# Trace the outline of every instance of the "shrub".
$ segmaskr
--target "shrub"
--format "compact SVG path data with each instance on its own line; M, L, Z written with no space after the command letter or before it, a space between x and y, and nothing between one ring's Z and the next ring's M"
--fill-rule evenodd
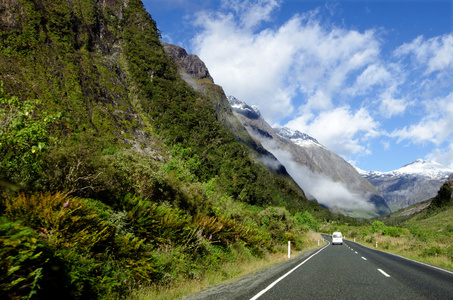
M359 236L359 233L357 231L353 230L352 229L349 233L349 237L354 238L355 238Z
M126 197L123 201L123 208L131 222L135 235L146 239L154 246L171 241L178 243L185 243L192 244L196 239L190 235L194 228L191 223L191 218L181 210L156 204L137 196L138 197ZM191 238L187 240L190 236Z
M61 116L58 114L51 115L45 112L39 113L38 107L41 103L37 100L21 100L17 97L11 97L4 94L1 82L0 89L0 174L10 180L17 183L27 183L37 179L41 172L41 160L44 152L48 150L50 145L54 144L57 140L49 135L46 128Z
M24 226L18 221L12 222L5 217L0 217L0 298L20 299L49 299L50 297L64 299L70 298L68 277L65 276L64 267L62 261L56 257L53 252L37 233L30 228Z
M220 245L224 247L233 243L241 241L247 245L252 245L257 243L257 237L256 232L250 228L240 224L236 221L227 217L219 216L221 217L211 217L200 214L194 218L194 225L198 227L202 236L208 239L214 244Z
M427 231L422 229L417 226L411 226L409 229L409 231L412 235L414 238L418 239L423 242L427 242L430 236L430 235Z
M58 248L69 248L78 247L86 250L101 251L110 245L115 232L114 226L100 218L93 209L86 204L86 200L68 196L62 193L50 194L41 194L27 195L22 193L14 197L9 195L4 202L6 215L13 220L22 220L27 225L41 232L52 243Z
M437 246L432 246L432 247L424 249L421 255L424 256L435 256L444 254L446 252L445 249L442 248Z
M179 144L175 146L174 145L172 153L171 152L172 157L169 161L164 167L167 172L174 172L178 179L187 181L192 182L197 179L196 173L200 168L201 164L198 155L193 153L193 151L189 148L187 149L183 148L181 144Z
M374 233L382 233L386 227L386 225L382 222L378 221L374 221L376 222L373 222L371 226L373 234Z
M388 226L383 229L383 235L387 236L398 237L401 235L402 229L396 227L390 226Z
M112 163L110 158L116 154L111 155L102 153L109 153L111 151L104 152L103 149L109 149L113 146L101 138L95 136L93 132L86 132L63 141L61 147L54 148L44 156L41 168L46 170L39 179L40 185L36 189L54 192L63 191L69 194L80 197L98 199L109 204L122 197L130 191L132 185L127 181L127 177ZM128 167L133 169L133 165Z
M318 221L307 211L306 211L303 213L298 212L294 215L294 219L301 225L306 225L310 228L316 231L318 230Z

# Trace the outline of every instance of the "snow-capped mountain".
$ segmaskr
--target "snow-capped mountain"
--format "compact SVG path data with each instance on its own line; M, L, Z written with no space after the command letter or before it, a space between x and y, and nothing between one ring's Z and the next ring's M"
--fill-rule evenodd
M227 98L229 102L232 109L237 112L241 114L246 116L248 118L253 119L257 119L261 117L261 114L259 110L256 106L250 106L243 102L232 96L227 96Z
M275 132L279 135L287 138L297 145L303 147L320 147L326 149L323 145L322 145L314 138L304 133L299 132L301 131L291 129L286 127L281 127L283 128L274 128Z
M449 175L453 173L453 170L433 161L418 159L412 163L405 165L397 170L386 172L368 171L364 171L357 168L358 172L365 178L369 180L377 189L381 194L390 208L394 211L431 198L435 196L444 182L448 180Z
M334 211L357 217L367 217L385 214L391 211L373 185L365 179L348 163L342 158L326 148L315 139L303 133L287 128L273 128L264 120L256 107L250 106L234 97L228 96L230 105L236 116L247 130L249 134L274 155L292 177L302 188L307 195Z
M406 165L396 170L387 172L369 171L364 171L357 168L360 173L365 176L384 177L395 176L416 175L434 179L447 180L449 175L453 173L453 169L448 168L438 163L428 160L418 159L412 163Z

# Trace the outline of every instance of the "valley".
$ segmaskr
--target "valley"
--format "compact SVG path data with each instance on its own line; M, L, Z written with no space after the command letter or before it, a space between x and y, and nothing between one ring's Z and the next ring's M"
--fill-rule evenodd
M347 238L372 247L376 242L381 249L453 270L452 170L431 161L420 160L389 173L367 172L360 170L307 134L287 127L273 127L266 121L258 108L225 93L201 58L178 46L163 42L159 26L140 0L41 0L0 0L0 299L178 299L190 296L209 286L249 275L286 261L288 240L295 255L321 248L321 235L341 231Z

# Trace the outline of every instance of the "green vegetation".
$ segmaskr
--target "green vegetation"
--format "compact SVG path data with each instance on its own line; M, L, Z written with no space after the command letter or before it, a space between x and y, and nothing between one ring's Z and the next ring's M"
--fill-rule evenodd
M211 99L196 92L179 77L177 69L160 44L157 26L138 0L130 0L126 6L121 0L98 2L93 0L55 1L2 1L0 8L0 139L0 299L45 299L51 293L65 299L101 299L141 297L133 294L138 288L153 293L173 288L183 282L210 284L244 273L236 267L270 260L284 253L287 241L291 239L294 251L315 247L313 230L324 230L358 228L363 222L330 212L314 202L309 202L300 188L290 179L274 172L254 160L251 150L237 141L225 120L220 120ZM357 237L401 238L410 233L418 241L431 242L430 234L420 227L397 228L375 223L365 234L355 229ZM424 249L426 257L449 255L435 243ZM449 204L439 197L440 211ZM452 230L445 228L439 235L439 239ZM210 280L212 274L220 274L214 281Z
M10 97L4 94L3 88L0 86L0 173L11 180L17 182L17 181L28 182L36 179L42 171L40 167L41 160L47 149L56 144L56 139L48 135L46 128L57 120L59 115L50 115L45 112L38 115L38 111L39 101L35 100L34 101L26 100L21 102L17 97Z
M0 299L39 299L56 294L65 299L100 299L125 298L138 288L174 286L183 281L199 282L220 269L224 280L240 273L224 269L251 261L259 262L284 252L284 245L291 239L295 251L311 247L313 241L308 238L321 221L353 222L351 218L335 215L305 198L302 190L286 177L275 173L254 160L250 149L238 143L226 123L219 121L212 100L196 92L180 78L176 67L159 42L159 32L155 23L138 0L130 0L126 6L121 0L106 1L101 4L93 0L57 1L2 1L0 5L0 158Z
M451 182L445 182L441 187L437 195L432 200L431 204L429 208L429 211L433 211L450 207L452 207L453 205L452 191Z

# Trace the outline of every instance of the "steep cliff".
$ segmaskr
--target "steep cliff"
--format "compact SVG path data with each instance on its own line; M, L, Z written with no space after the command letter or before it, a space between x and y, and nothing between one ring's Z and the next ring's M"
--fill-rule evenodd
M288 174L284 166L280 164L273 154L268 151L262 146L260 142L252 138L241 123L233 113L227 98L222 87L215 84L213 79L209 73L208 69L202 60L197 56L193 54L188 54L185 49L178 46L162 42L165 49L169 56L173 59L177 66L181 77L192 87L197 91L203 94L211 100L217 111L217 117L225 127L232 131L238 141L252 150L251 154L253 159L258 160L263 162L273 170L282 175L287 176Z

